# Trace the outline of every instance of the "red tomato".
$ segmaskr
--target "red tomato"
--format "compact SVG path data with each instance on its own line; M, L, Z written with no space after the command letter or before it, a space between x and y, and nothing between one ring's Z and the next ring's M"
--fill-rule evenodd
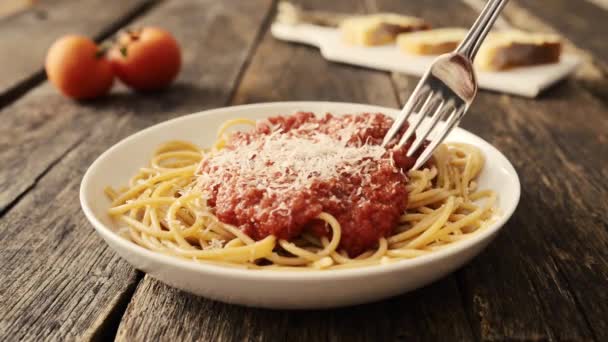
M171 34L159 28L151 27L146 27L140 30L125 32L120 35L117 44L109 51L109 58L116 74L125 84L137 90L156 90L168 86L176 77L181 67L181 54L179 45Z
M68 35L57 40L50 48L47 54L45 62L45 67L48 78L62 93L69 97L76 99L88 99L97 97L107 93L113 84L113 73L111 64L103 56L99 54L97 45L90 39L86 37L74 35Z

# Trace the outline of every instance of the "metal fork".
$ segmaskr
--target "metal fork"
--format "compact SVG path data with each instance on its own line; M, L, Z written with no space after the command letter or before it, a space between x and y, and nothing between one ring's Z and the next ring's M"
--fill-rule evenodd
M462 42L458 46L454 52L439 56L426 71L419 82L392 126L387 133L383 141L383 147L393 140L410 117L415 111L419 114L403 134L395 147L401 147L408 142L423 121L430 114L430 122L427 128L418 135L406 153L408 157L414 156L431 132L435 129L442 118L446 118L445 123L437 132L418 157L413 169L419 169L429 158L435 149L459 122L470 106L477 92L477 83L472 64L479 47L490 30L508 0L489 0Z

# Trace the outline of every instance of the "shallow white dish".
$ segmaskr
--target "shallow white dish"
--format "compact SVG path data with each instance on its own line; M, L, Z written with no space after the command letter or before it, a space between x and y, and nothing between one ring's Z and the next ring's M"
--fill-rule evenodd
M498 194L498 207L499 217L488 227L472 238L454 244L449 247L431 254L391 264L352 269L304 272L236 269L194 262L149 251L123 238L114 232L115 226L106 213L110 203L102 189L108 185L115 186L124 185L139 168L147 164L155 148L163 142L174 139L188 140L203 146L211 145L220 124L228 119L240 117L261 118L273 115L288 114L301 110L322 114L328 112L336 114L370 112L382 112L389 115L396 115L399 110L374 106L346 103L316 102L282 102L229 107L206 111L182 117L159 124L139 132L123 140L105 152L89 167L81 183L80 200L85 215L109 246L136 268L169 285L198 295L225 302L260 307L289 309L324 308L358 304L378 300L416 289L450 273L467 262L481 251L495 236L514 211L520 197L520 183L516 172L508 160L496 149L482 139L458 127L449 135L448 140L469 143L481 148L486 158L486 164L479 180L480 188L494 189Z

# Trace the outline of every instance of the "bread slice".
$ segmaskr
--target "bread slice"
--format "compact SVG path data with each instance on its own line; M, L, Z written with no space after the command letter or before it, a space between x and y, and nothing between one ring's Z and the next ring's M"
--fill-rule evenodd
M402 51L413 54L420 55L437 55L453 51L466 36L467 30L462 28L440 28L424 31L412 32L399 34L397 38L397 45Z
M515 67L554 63L558 62L561 54L562 46L560 37L552 34L536 33L531 33L514 30L493 32L486 38L479 51L475 60L475 66L482 70L493 71L509 69Z
M364 46L370 46L388 44L394 42L398 34L402 33L429 29L430 25L422 19L415 17L386 13L363 16L358 16L345 19L340 25L340 29L343 39L350 44Z

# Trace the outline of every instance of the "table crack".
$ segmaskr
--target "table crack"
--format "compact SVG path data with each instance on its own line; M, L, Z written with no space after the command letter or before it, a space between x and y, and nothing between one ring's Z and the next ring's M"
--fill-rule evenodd
M114 305L110 310L107 316L103 317L103 321L99 324L94 324L95 329L86 335L86 339L90 341L115 341L119 327L130 303L137 289L144 278L145 273L136 269L135 279L118 297Z
M594 341L599 341L599 340L587 315L576 293L573 289L568 278L564 275L560 265L557 260L553 255L549 255L550 260L555 264L557 273L564 283L569 294L571 295L575 305L581 315L590 334Z

